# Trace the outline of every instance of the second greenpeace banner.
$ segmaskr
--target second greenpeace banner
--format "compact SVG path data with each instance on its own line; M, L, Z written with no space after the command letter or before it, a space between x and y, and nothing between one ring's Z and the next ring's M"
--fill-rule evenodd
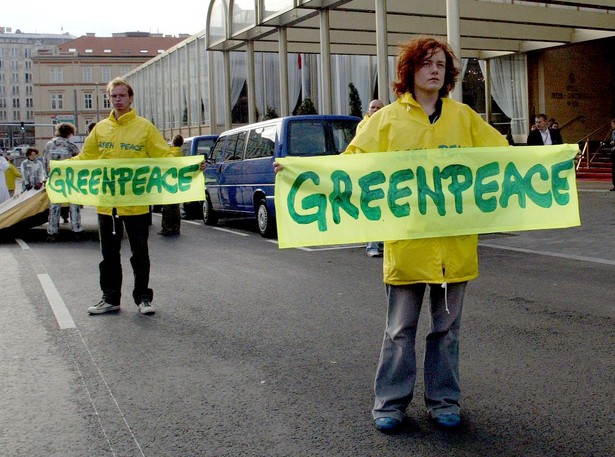
M51 203L69 202L76 204L114 207L180 203L190 201L205 200L203 174L200 169L200 164L203 160L202 156L189 156L191 157L148 158L105 160L75 160L51 161L49 177L46 184L46 189Z
M578 149L577 145L557 145L551 146L438 149L358 154L311 158L285 158L277 159L285 168L276 175L275 204L280 248L389 240L414 239L458 235L570 227L580 225L574 162Z

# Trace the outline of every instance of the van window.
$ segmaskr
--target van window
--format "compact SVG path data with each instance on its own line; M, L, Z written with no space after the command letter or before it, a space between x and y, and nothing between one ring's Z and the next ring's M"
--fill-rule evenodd
M243 151L245 140L246 132L245 131L238 133L229 135L225 137L221 137L217 142L212 153L212 160L216 163L233 160L241 160L243 156Z
M326 133L325 124L320 122L302 121L289 123L289 137L288 156L313 156L326 155Z
M195 154L200 155L208 156L211 150L211 148L214 144L216 140L209 138L198 138L193 141L197 141L196 151Z
M332 133L333 145L336 150L337 155L338 154L345 151L348 145L352 140L356 133L356 122L340 121L331 121L329 125L331 126Z
M189 156L190 154L191 141L190 140L188 141L183 143L183 144L181 147L182 155L185 156Z
M277 130L277 124L254 129L250 133L248 140L245 156L246 159L268 157L274 156L274 154Z

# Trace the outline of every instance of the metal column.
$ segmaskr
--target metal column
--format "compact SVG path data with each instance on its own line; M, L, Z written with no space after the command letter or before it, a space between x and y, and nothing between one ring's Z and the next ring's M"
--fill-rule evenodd
M388 44L387 9L386 0L376 0L375 11L376 9L376 33L377 55L378 89L378 98L385 104L389 104L389 85L388 62Z
M288 116L290 111L289 104L288 72L287 34L286 28L278 29L279 37L279 69L280 91L280 116L283 117Z
M459 0L446 0L447 22L447 29L448 43L461 63L460 29ZM450 95L451 98L458 101L462 101L462 81L458 81L453 91Z
M329 9L322 9L319 14L320 24L320 35L321 73L321 83L322 105L320 108L320 114L332 114L332 103L331 96L332 92L331 87L331 65L330 42L329 15Z

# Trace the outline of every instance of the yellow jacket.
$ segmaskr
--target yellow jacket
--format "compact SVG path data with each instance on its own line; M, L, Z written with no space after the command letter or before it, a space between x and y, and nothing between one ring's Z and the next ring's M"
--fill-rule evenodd
M155 126L145 118L137 116L135 110L131 110L116 120L112 111L108 117L97 124L85 140L81 153L69 160L86 160L161 157L173 157L171 149ZM121 216L137 215L149 213L149 205L142 206L118 207L117 214ZM113 208L109 207L97 207L97 213L111 215Z
M468 106L448 98L441 99L443 103L441 116L434 124L430 123L427 115L410 93L406 93L395 102L382 108L371 116L369 121L358 132L344 153L361 153L385 151L402 151L416 149L426 149L495 146L505 146L509 144L502 134L488 124ZM385 246L383 270L385 283L395 285L422 283L455 283L475 279L478 275L477 235L458 236L412 240L386 241Z
M181 147L171 146L173 147L170 147L171 152L174 157L182 157L183 155Z
M9 166L7 170L5 170L5 178L7 187L9 191L13 190L14 192L15 188L15 182L16 178L21 178L22 176L20 172L13 164L9 162Z
M363 127L368 120L369 120L370 116L368 113L366 113L361 121L357 124L356 131L357 132Z

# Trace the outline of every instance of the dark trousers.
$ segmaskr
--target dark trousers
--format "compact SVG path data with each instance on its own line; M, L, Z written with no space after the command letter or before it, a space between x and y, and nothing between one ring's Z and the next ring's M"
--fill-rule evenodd
M108 303L116 305L120 304L122 282L121 249L121 244L125 227L132 253L130 260L133 269L134 279L133 299L137 305L144 300L153 301L153 290L148 288L150 271L150 262L148 248L149 222L149 214L130 216L112 216L99 214L98 216L101 251L103 259L99 264L100 274L100 285L104 300Z
M168 232L179 233L181 228L181 219L180 204L170 204L168 205L163 205L162 210L162 218L161 227L163 231Z

